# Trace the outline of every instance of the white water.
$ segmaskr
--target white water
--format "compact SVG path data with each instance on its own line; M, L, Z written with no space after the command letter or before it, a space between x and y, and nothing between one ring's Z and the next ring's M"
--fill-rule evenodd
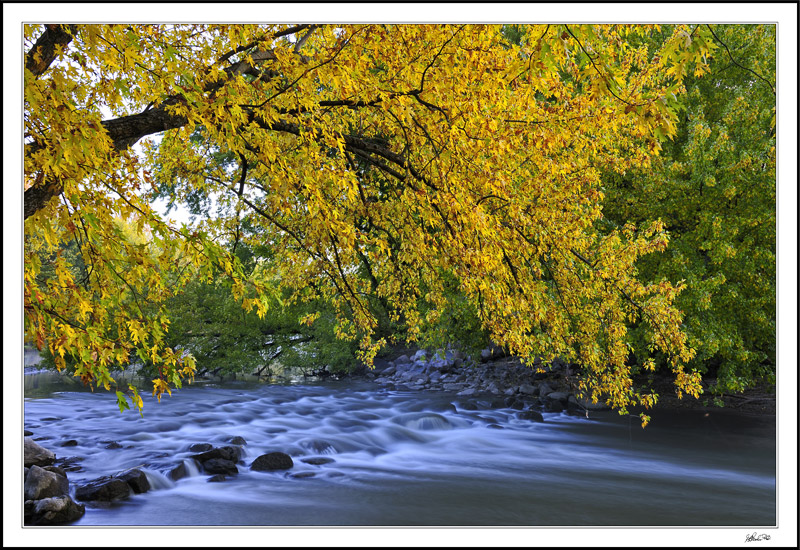
M339 383L281 386L238 384L186 387L161 401L147 400L143 419L133 412L120 413L109 393L59 392L25 399L25 426L59 457L79 456L82 471L67 472L72 485L132 467L142 467L154 488L111 506L91 507L75 525L437 525L665 526L670 525L766 526L775 524L775 424L720 412L708 416L662 414L644 431L635 420L609 413L594 413L590 419L546 412L544 424L518 419L513 409L489 407L488 401L474 400L480 410L463 410L461 398L443 394L390 391L368 384ZM224 444L235 435L248 441L238 475L214 484L187 459L192 443ZM295 468L281 472L254 472L247 467L258 455L278 450L292 455ZM183 461L189 468L189 477L173 482L164 475ZM329 457L335 461L317 466L301 461L309 457ZM61 441L76 439L79 446L60 447ZM123 448L105 448L113 440Z

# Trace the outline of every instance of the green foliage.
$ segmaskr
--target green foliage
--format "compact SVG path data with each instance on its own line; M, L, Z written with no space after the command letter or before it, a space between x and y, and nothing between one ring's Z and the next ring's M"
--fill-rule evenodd
M667 253L643 257L637 264L641 276L648 280L685 281L686 287L675 303L685 313L684 323L689 345L698 351L692 365L716 379L717 392L739 391L763 381L774 382L776 318L775 253L776 230L775 97L772 87L775 81L775 25L713 25L713 32L732 54L720 46L710 65L710 75L685 80L686 90L676 139L664 143L662 155L647 171L631 171L623 176L607 176L604 215L613 225L628 222L643 224L660 218L671 236ZM642 340L643 327L637 328L639 358L647 356Z

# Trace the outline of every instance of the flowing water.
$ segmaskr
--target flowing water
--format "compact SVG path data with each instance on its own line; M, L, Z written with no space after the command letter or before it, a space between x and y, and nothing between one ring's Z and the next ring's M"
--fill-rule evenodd
M90 506L75 525L418 526L771 526L776 522L775 423L720 411L709 414L660 412L644 431L635 419L611 413L592 413L590 418L544 413L544 424L518 419L514 409L490 407L489 401L473 400L476 411L461 398L446 394L388 390L369 383L336 382L302 385L262 385L241 383L190 385L157 403L147 399L143 418L130 410L121 415L112 396L104 392L31 390L23 403L25 427L59 458L78 457L81 470L68 472L71 486L132 467L144 469L153 486L150 491L110 505ZM164 474L190 456L189 446L196 443L223 445L234 435L246 439L244 462L237 476L209 484L207 475L190 468L190 476L173 482ZM247 467L258 455L278 450L292 455L295 465L290 471L256 472ZM321 465L302 462L309 457L333 459ZM69 439L79 442L76 446L60 446Z

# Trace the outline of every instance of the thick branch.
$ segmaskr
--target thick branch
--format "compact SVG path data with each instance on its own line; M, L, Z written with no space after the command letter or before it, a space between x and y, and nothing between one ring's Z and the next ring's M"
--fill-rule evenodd
M26 56L25 68L29 70L36 78L46 71L56 58L56 53L57 49L63 49L66 45L70 43L77 29L77 25L67 25L47 24L45 30L31 49Z

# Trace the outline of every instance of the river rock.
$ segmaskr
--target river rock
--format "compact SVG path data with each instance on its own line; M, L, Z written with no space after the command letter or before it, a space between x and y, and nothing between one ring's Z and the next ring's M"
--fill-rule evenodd
M560 401L556 400L546 400L545 405L545 410L548 412L556 413L564 411L564 405Z
M335 462L334 458L324 457L309 457L305 458L301 458L301 462L312 465L321 465Z
M535 387L529 384L521 384L518 389L518 393L521 393L527 395L534 395L538 392L537 391Z
M203 462L203 468L207 473L228 475L233 474L238 474L238 468L232 461L223 459L218 459L214 458Z
M524 409L525 405L525 401L515 397L511 397L506 400L506 406L513 409L520 410Z
M502 393L500 388L497 382L493 381L488 385L487 390L488 392L493 394L494 395L499 395Z
M25 506L26 514L25 523L37 525L55 525L74 522L82 517L85 512L85 506L74 502L69 495L65 495L41 499L36 501L26 501ZM30 509L30 516L27 515Z
M56 456L53 452L41 446L32 439L27 436L24 440L24 466L29 467L33 465L40 466L52 465L55 461Z
M189 446L189 451L197 453L201 453L209 451L213 449L213 445L206 443L197 443Z
M191 456L194 459L201 463L203 463L211 459L219 459L228 460L235 463L239 462L243 453L241 447L235 446L222 446L224 447L213 448L210 450Z
M85 485L76 488L75 496L78 500L85 501L98 501L109 502L125 498L131 495L132 490L129 484L121 479L115 478L111 476L104 476L91 481Z
M69 494L69 484L67 478L34 465L32 465L29 470L24 483L24 494L26 500L38 500L53 497L63 496Z
M258 457L250 466L251 470L260 471L266 471L291 469L294 465L291 457L285 453L279 452L271 452Z
M539 392L538 392L540 396L545 396L553 392L554 390L545 382L541 382L539 385Z
M388 377L394 375L397 371L397 370L396 366L392 365L390 365L390 366L380 372L382 378L383 377Z
M59 445L62 447L67 447L76 446L78 445L78 441L73 439L72 439L64 441Z
M188 476L188 472L185 464L182 462L170 470L167 474L168 477L174 481L182 479Z
M77 463L84 459L81 457L73 456L62 458L57 460L56 463L63 471L79 471L83 468Z
M231 438L230 437L229 442L233 445L237 445L241 446L247 444L245 439L243 437L239 436L235 436Z
M207 482L221 482L226 480L227 479L225 475L221 474L217 474L213 476L209 478L208 478ZM213 459L211 460L215 460L217 459Z
M529 409L518 413L518 418L525 420L529 420L537 422L544 422L544 418L543 418L542 414L534 410Z
M570 394L563 392L550 392L552 393L546 394L546 398L552 401L559 401L562 405L566 404Z
M125 481L135 493L140 494L148 491L151 487L148 479L144 472L136 468L130 469L115 475L114 477Z
M62 468L58 466L52 465L48 465L50 466L44 466L43 469L49 472L56 474L65 478L67 478L67 476L66 471Z

